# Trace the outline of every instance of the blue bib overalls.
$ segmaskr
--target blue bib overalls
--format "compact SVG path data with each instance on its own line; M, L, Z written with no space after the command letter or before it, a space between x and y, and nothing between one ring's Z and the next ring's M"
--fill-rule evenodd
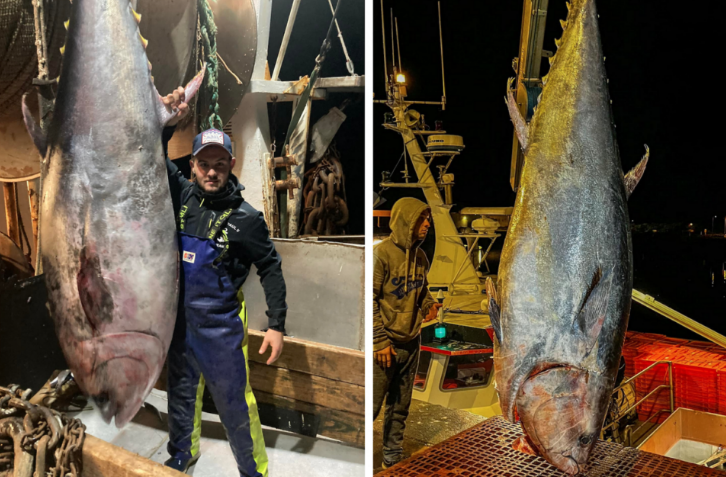
M242 290L235 289L220 260L226 249L221 252L215 247L215 240L232 210L225 211L216 222L205 239L183 233L183 216L187 209L183 207L181 213L180 251L181 255L180 295L184 301L180 303L177 321L168 357L169 441L168 450L172 457L189 461L199 453L202 400L205 383L209 388L232 449L241 476L267 477L268 462L256 402L249 383L249 368L247 362L247 314Z

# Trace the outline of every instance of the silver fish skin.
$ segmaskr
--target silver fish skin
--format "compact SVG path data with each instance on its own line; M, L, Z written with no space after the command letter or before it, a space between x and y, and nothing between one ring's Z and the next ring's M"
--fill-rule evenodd
M162 127L177 113L166 110L153 84L144 44L138 29L138 19L128 0L74 0L55 107L47 137L43 136L24 104L24 115L29 131L46 162L41 219L42 262L48 293L48 305L64 355L81 389L95 400L106 422L114 418L118 428L132 419L158 379L169 347L176 316L178 293L178 255L175 221L169 190L161 137ZM194 95L203 77L203 71L187 86L187 101Z
M567 21L537 108L529 127L522 119L510 89L506 100L525 156L522 178L501 259L497 287L489 279L490 315L495 332L494 363L497 387L504 416L514 423L516 408L529 445L557 468L572 475L584 470L590 453L599 436L614 385L630 310L633 268L627 199L643 173L648 155L626 178L623 174L615 135L595 0L574 0L569 8Z

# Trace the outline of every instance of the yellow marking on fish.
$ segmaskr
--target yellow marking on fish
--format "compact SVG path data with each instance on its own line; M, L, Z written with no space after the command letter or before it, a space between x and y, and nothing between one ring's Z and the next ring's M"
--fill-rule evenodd
M69 19L64 22L64 27L65 25L66 30L68 30L70 22L70 19Z
M143 37L139 31L139 37L144 47L144 49L146 49L148 45L148 40Z
M153 67L151 62L149 61L147 61L148 65L149 72L150 71L151 71Z
M137 23L140 23L141 21L142 15L138 13L132 8L131 7L131 11Z
M63 55L65 54L66 46L67 45L63 45L60 49L61 54Z

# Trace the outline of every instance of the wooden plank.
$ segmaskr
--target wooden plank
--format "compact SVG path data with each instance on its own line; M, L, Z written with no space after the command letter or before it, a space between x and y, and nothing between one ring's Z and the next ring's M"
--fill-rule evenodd
M332 77L324 78L319 78L316 83L315 87L318 88L325 89L329 92L363 92L365 88L365 75L359 76Z
M6 220L7 234L20 248L20 232L18 218L18 210L16 190L16 184L14 183L4 182L3 186Z
M321 344L293 338L285 338L283 352L279 359L270 366L288 369L361 386L365 386L365 354L361 351ZM258 352L265 334L259 331L249 330L249 360L258 363L265 363L269 357L270 351L261 356Z
M268 404L277 408L301 412L317 416L320 422L317 430L317 434L362 448L365 446L365 415L336 410L259 391L255 391L256 399L261 406Z
M184 477L184 474L109 443L87 434L83 447L83 466L82 477Z
M33 238L33 243L37 252L38 237L39 209L39 203L37 190L38 184L38 180L33 180L31 181L27 181L27 186L29 198L29 203L31 215Z
M339 410L360 414L365 414L365 394L364 387L325 378L301 372L250 362L250 384L255 391L260 391Z

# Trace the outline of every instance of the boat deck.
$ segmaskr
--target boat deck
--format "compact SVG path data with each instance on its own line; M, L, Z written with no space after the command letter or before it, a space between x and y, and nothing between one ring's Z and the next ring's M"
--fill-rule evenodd
M523 434L520 425L507 422L503 417L497 416L481 423L422 452L379 474L379 477L403 477L425 475L431 477L455 476L500 477L506 476L529 477L567 477L567 475L552 466L542 458L525 454L512 448L512 442ZM607 442L600 441L596 444L585 473L580 475L594 477L630 477L677 476L681 477L724 476L721 471L691 464Z
M403 444L405 456L415 455L482 422L486 418L463 410L453 409L413 399L411 404L409 417L407 418ZM373 461L374 473L382 471L382 433L384 408L373 425Z
M293 475L303 477L320 475L320 469L326 469L329 475L358 477L364 473L364 450L345 445L326 438L310 438L262 426L269 462L269 473L273 476ZM168 439L166 393L155 389L146 400L146 404L132 421L122 429L104 423L99 412L95 410L87 410L67 415L80 418L87 428L88 433L98 438L162 464L169 457L166 450ZM222 424L216 414L202 413L201 458L187 473L196 477L240 477Z

